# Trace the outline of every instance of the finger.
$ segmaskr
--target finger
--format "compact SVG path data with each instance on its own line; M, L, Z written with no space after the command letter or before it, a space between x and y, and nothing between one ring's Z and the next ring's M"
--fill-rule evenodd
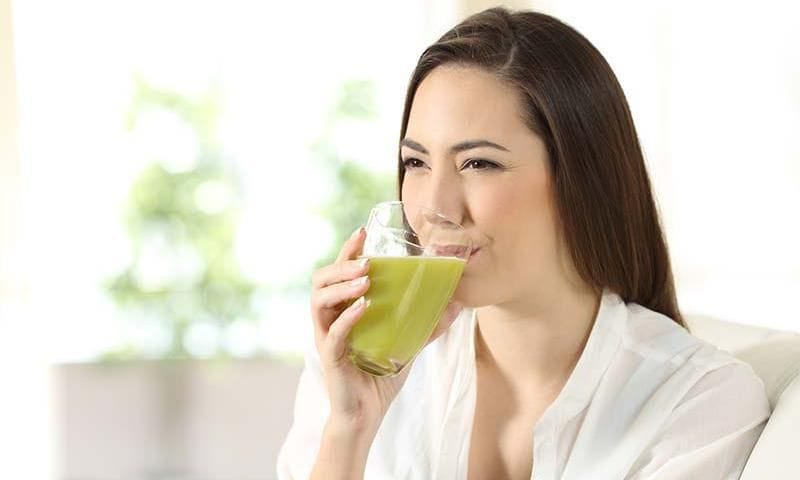
M446 308L436 328L427 341L426 345L431 343L444 333L455 321L463 310L463 306L457 303L451 301Z
M370 282L369 277L363 276L352 280L335 284L316 291L312 298L312 304L314 309L318 311L324 309L334 309L341 306L346 301L355 299L366 293L369 288Z
M333 284L353 279L367 273L369 269L369 258L346 261L339 263L328 265L316 271L312 276L312 288L320 289Z
M331 326L326 339L326 348L328 357L332 362L337 363L341 361L345 356L348 349L347 338L353 327L362 316L368 304L364 297L362 296L342 313Z
M350 238L345 242L335 262L338 263L348 259L355 259L361 251L365 237L365 229L362 227L354 231Z

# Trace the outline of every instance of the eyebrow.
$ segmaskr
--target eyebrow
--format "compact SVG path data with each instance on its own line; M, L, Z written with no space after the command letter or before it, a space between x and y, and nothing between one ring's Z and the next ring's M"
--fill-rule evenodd
M481 147L487 147L496 149L507 152L510 152L506 147L490 141L481 139L475 139L473 140L466 140L455 145L450 148L450 153L454 154L468 150ZM428 154L428 152L422 145L415 141L405 137L400 143L401 146L405 146L421 153Z

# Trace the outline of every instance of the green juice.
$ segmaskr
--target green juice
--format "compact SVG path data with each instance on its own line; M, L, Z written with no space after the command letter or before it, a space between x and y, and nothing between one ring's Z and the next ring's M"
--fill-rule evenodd
M381 376L397 374L422 348L434 330L458 283L467 261L453 257L411 257L371 257L369 270L370 286L365 296L370 303L360 320L353 328L349 336L351 360L364 371Z

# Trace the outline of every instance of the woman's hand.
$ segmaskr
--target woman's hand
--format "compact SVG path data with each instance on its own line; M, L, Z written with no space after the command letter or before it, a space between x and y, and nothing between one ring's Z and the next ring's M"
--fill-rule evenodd
M391 403L396 397L406 380L412 365L407 365L398 375L391 377L376 377L363 372L354 365L347 356L348 350L347 340L348 334L367 308L363 296L369 288L370 282L367 273L369 269L368 261L356 259L362 250L366 233L361 227L345 242L335 262L316 271L312 279L311 307L314 324L315 343L318 350L331 408L330 420L342 425L349 425L353 428L371 428L376 431ZM437 327L427 343L431 342L445 331L450 326L461 311L461 306L451 301ZM354 298L358 300L349 305Z

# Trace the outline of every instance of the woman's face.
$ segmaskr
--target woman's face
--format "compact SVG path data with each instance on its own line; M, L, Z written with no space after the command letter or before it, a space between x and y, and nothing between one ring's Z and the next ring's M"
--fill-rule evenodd
M405 137L401 143L401 156L406 169L401 198L407 202L429 207L462 225L470 235L474 245L481 248L470 259L454 298L465 306L472 308L522 300L561 272L563 250L559 244L547 152L544 142L527 127L523 119L519 94L492 74L478 68L446 65L435 68L420 84L413 101Z

